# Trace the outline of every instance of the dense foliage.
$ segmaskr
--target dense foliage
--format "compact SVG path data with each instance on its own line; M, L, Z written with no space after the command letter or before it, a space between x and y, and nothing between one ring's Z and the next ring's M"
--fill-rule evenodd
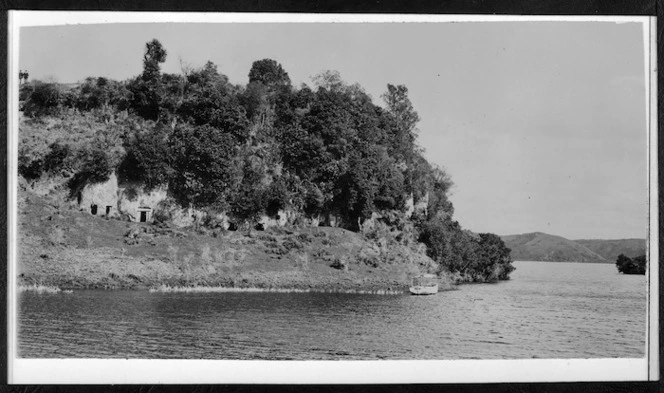
M628 257L621 253L616 260L616 264L617 268L620 273L629 274L646 274L646 256L644 255L639 256L632 258Z
M281 210L290 210L328 225L337 225L357 232L374 213L405 212L416 204L425 206L413 214L412 221L430 256L446 271L457 273L467 281L493 281L506 279L513 269L507 248L497 236L490 234L475 235L465 231L452 219L453 207L447 196L452 183L446 171L428 163L417 143L417 124L420 119L409 98L406 86L388 84L381 107L358 84L348 85L336 71L326 71L313 78L314 86L293 87L288 73L273 59L257 60L250 68L247 85L235 85L210 62L198 69L187 69L180 75L162 73L160 67L168 53L156 39L146 44L141 75L124 82L92 77L65 92L58 84L34 83L34 89L23 91L25 114L37 123L44 116L63 114L97 122L83 139L86 143L74 142L67 136L44 140L39 150L29 143L19 154L19 171L26 178L38 178L43 174L65 172L71 174L70 187L74 192L86 183L104 181L114 170L122 180L141 183L148 189L167 185L170 194L180 206L226 213L239 222L250 222L262 215L277 216Z

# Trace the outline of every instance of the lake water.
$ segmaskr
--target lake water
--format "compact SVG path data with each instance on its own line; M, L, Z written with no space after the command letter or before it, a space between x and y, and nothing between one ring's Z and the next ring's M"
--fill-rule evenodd
M77 291L72 294L48 294L22 293L19 297L19 356L27 358L162 358L344 360L357 359L454 359L643 357L645 353L646 307L646 280L644 276L619 275L612 264L517 262L511 281L496 284L464 285L455 291L443 292L433 296L300 293L152 293L145 291Z

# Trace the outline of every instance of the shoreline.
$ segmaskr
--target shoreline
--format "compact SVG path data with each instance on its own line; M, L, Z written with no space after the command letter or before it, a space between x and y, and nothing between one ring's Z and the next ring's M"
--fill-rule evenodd
M270 287L266 288L254 287L203 287L199 286L191 287L181 287L159 286L161 287L141 288L130 288L97 289L83 288L75 290L77 291L88 291L92 290L117 291L125 290L160 294L173 293L318 293L353 294L388 295L403 295L408 293L408 291L400 290L377 290L355 289L319 289L315 288L307 289L290 288ZM74 293L74 289L63 289L59 287L42 286L18 285L18 293L55 294L70 294Z
M17 287L19 292L29 292L50 293L86 290L130 290L152 292L253 292L328 293L387 294L409 294L410 283L395 279L361 277L357 275L349 275L340 277L320 276L295 272L273 276L264 272L245 272L234 275L215 275L189 280L181 276L155 279L139 277L130 273L124 276L114 275L97 279L90 277L57 275L53 276L31 275L20 274L17 278ZM455 290L457 285L441 277L439 281L439 292Z
M82 287L39 285L25 285L21 284L17 286L18 293L55 294L70 294L76 291L100 290L107 291L141 291L149 293L260 293L324 293L347 294L392 295L405 295L409 294L408 287L404 287L381 289L372 286L355 288L337 287L318 288L316 287L305 288L291 287L268 287L246 286L171 286L163 284L159 286L149 287L118 287L108 288ZM441 289L437 292L444 292L458 290L456 286Z

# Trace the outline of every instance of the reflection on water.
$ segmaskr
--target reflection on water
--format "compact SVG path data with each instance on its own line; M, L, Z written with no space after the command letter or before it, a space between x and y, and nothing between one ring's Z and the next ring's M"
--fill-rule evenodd
M143 291L78 291L71 294L46 294L24 293L19 296L19 356L29 358L46 357L264 359L401 359L643 357L645 353L646 277L618 275L614 265L534 262L516 262L512 280L498 284L466 285L457 290L424 297L405 295L385 296L371 295L304 293L150 293Z

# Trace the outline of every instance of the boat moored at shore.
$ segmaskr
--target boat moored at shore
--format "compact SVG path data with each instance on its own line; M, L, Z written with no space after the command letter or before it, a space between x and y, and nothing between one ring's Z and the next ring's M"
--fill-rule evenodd
M425 274L418 276L412 278L412 284L409 289L412 295L430 295L438 293L438 287L437 276L433 274Z

